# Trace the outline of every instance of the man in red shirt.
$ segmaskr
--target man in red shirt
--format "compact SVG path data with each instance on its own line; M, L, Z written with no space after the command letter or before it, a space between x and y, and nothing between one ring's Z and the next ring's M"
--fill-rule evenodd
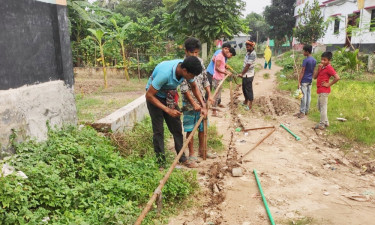
M321 63L319 66L318 70L314 72L313 78L318 80L317 81L318 106L320 113L320 123L313 128L323 130L330 125L329 124L327 113L328 96L331 91L331 86L341 79L337 74L333 67L331 66L330 62L332 58L332 52L324 52L321 56ZM334 79L330 82L330 79L333 75Z

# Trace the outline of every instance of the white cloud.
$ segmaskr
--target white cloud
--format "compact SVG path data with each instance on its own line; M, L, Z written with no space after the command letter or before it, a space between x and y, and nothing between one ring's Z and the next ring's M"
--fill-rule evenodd
M259 14L263 13L264 10L266 6L271 4L271 0L245 0L246 5L245 10L243 13L245 17L252 12L255 12Z

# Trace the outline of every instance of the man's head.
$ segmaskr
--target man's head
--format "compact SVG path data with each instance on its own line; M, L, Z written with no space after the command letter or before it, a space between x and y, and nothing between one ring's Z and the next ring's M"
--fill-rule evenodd
M200 61L197 57L193 56L187 56L181 64L182 74L179 74L185 78L185 79L189 80L193 79L195 76L199 75L202 71L202 66Z
M332 58L333 55L332 52L324 52L321 56L321 64L322 62L323 66L327 66L330 62Z
M236 53L235 48L231 47L229 51L228 55L225 56L228 58L228 59L236 55Z
M222 51L225 57L227 57L227 56L229 53L231 46L229 43L224 43L222 46Z
M247 52L252 52L253 51L255 46L255 42L248 40L247 42L246 40L246 44L245 42Z
M199 53L201 49L201 41L200 43L199 39L193 37L189 37L191 38L186 39L184 43L185 51L185 55L188 56L194 56L198 57Z
M312 46L310 45L304 45L303 50L303 55L305 56L309 56L312 52Z

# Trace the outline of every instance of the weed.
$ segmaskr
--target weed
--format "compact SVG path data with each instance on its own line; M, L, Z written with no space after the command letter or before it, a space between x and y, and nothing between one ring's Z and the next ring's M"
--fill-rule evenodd
M308 225L312 223L313 222L313 218L309 217L304 217L304 218L296 220L292 220L288 222L288 225Z
M67 127L61 130L49 130L47 141L39 143L30 141L15 145L17 156L6 162L26 174L29 179L23 179L13 175L0 178L0 224L40 224L43 218L50 217L50 224L133 224L139 213L164 174L159 171L155 158L146 153L142 159L135 154L130 157L122 158L109 139L101 136L93 129L85 126L82 130L72 127ZM166 220L166 216L174 211L179 204L197 188L196 173L182 170L175 170L163 189L164 203L169 206L175 206L170 210L168 206L162 213L162 217L157 217L156 213L152 212L146 217L145 224L153 224ZM146 140L138 137L138 142Z
M268 73L264 73L263 76L264 79L269 79L270 78L270 74Z

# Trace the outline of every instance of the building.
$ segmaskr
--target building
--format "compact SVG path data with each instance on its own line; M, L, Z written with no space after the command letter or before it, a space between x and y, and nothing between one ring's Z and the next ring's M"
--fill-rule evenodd
M322 44L326 46L328 51L334 50L338 47L350 46L351 43L355 48L359 48L363 52L370 52L375 51L375 0L319 0L322 13L325 21L331 21L329 24L324 37L317 41L318 44ZM296 23L297 25L300 18L298 14L300 10L302 10L305 5L314 1L312 0L297 0L294 15L296 18ZM347 29L348 25L351 25L355 29ZM364 8L359 7L362 3Z
M74 79L67 13L67 0L1 0L0 15L0 113L0 159L10 148L9 137L15 132L18 142L28 137L44 141L47 137L47 121L51 127L60 126L64 124L76 124L76 109L73 91Z
M246 52L246 48L245 45L246 41L251 39L251 35L249 34L239 33L239 34L234 36L232 39L227 41L229 43L230 43L233 48L235 48L236 52L239 53L240 51L245 52ZM256 39L252 38L252 40L256 41Z

